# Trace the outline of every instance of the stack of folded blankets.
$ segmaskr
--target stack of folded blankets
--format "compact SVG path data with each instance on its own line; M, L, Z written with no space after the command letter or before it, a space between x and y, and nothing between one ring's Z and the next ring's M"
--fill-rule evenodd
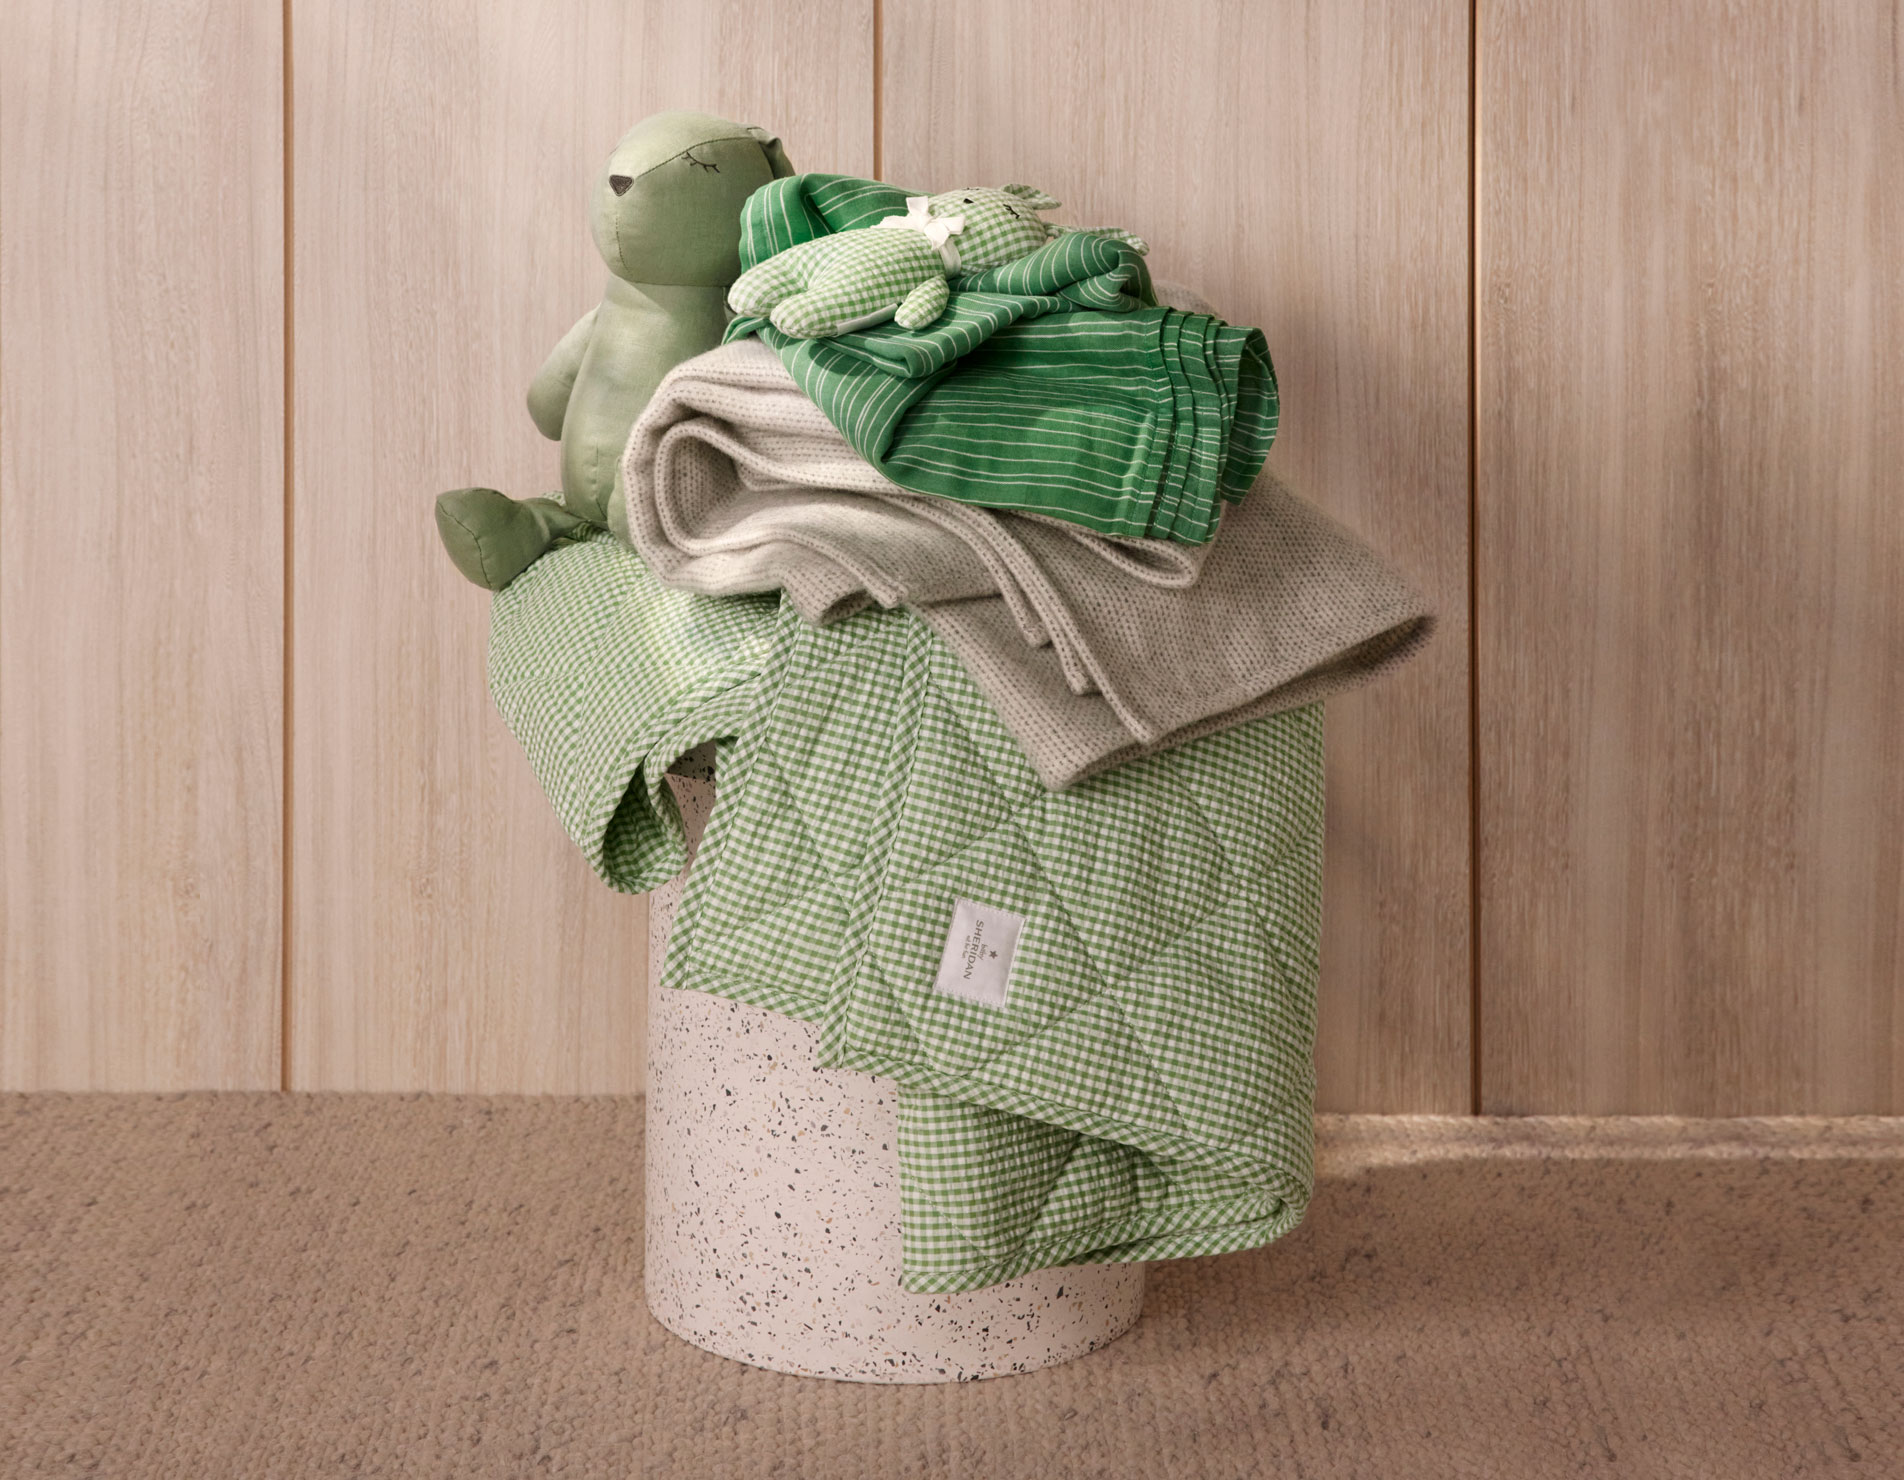
M548 553L495 598L491 689L570 833L612 887L647 891L681 870L687 845L664 775L686 751L716 745L719 799L674 927L663 981L773 1008L819 1025L820 1063L889 1076L899 1083L905 1285L919 1291L972 1289L1051 1265L1216 1253L1267 1243L1300 1220L1312 1183L1313 1050L1322 850L1322 699L1405 660L1433 625L1421 599L1364 545L1261 470L1277 420L1276 385L1260 332L1224 324L1188 293L1153 289L1140 253L1116 238L1070 231L1018 263L953 279L948 309L923 331L888 323L823 339L790 339L762 317L735 319L725 344L676 368L632 430L613 528ZM742 263L906 209L906 192L869 181L806 174L775 181L747 203Z

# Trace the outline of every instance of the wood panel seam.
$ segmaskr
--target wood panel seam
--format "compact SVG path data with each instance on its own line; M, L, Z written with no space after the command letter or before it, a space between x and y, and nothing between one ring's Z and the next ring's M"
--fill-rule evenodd
M294 621L295 510L294 198L292 0L281 0L281 68L283 389L283 522L280 723L281 767L279 1048L281 1090L292 1090L293 827Z
M1470 0L1469 15L1469 291L1468 400L1469 422L1467 557L1468 561L1469 837L1469 992L1470 1110L1476 1117L1483 1113L1482 1009L1481 852L1478 529L1480 465L1480 416L1481 210L1481 0Z

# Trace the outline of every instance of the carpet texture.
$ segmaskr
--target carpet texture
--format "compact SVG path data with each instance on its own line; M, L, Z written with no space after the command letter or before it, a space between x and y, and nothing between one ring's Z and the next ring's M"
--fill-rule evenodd
M1154 1266L1144 1321L1116 1345L1060 1369L966 1386L888 1389L782 1377L690 1349L650 1320L642 1303L642 1105L628 1099L192 1095L0 1097L0 1476L223 1477L971 1477L1884 1476L1904 1470L1904 1122L1324 1119L1317 1193L1303 1228L1264 1250Z

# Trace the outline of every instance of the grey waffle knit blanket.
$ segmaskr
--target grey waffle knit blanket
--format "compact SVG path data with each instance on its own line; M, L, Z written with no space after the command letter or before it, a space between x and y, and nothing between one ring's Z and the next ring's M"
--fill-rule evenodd
M1208 546L1109 538L1049 518L983 509L902 490L856 453L767 347L745 339L685 362L669 375L634 428L625 454L617 530L665 585L715 596L782 590L803 619L824 626L870 605L910 608L945 641L1051 790L1215 730L1324 699L1403 662L1427 640L1434 622L1419 594L1362 542L1265 472L1249 497L1225 510L1218 538Z

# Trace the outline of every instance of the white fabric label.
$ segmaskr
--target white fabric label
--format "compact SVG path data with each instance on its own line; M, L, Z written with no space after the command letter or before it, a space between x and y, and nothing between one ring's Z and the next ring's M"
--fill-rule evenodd
M934 985L938 992L999 1009L1007 1005L1010 974L1026 918L1010 911L962 899L956 901L951 925Z

